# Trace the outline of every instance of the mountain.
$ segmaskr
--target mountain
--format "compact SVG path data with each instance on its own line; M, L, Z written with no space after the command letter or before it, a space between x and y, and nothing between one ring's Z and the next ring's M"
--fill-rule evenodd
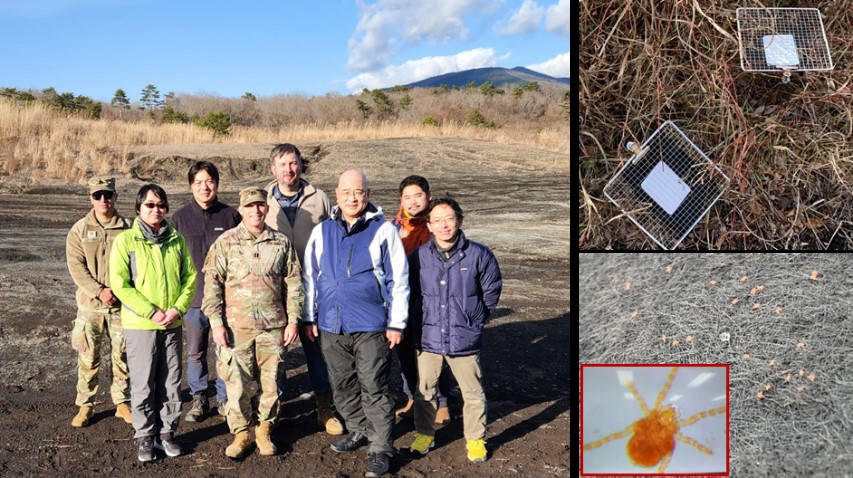
M553 77L522 67L516 67L511 69L495 67L489 67L462 71L440 75L405 85L409 87L435 87L443 85L463 87L473 81L480 85L486 82L490 82L498 87L506 84L523 85L532 82L551 82L566 85L570 85L569 77L559 78Z

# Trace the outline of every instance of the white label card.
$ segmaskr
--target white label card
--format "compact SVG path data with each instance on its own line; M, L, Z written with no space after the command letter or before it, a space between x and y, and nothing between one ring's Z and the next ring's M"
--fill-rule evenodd
M669 214L672 215L691 191L690 187L668 166L661 160L651 171L641 184L642 189L662 208Z

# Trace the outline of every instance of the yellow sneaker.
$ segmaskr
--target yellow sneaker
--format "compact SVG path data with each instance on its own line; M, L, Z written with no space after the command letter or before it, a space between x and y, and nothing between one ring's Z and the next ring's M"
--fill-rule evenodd
M468 459L473 462L485 462L487 458L486 442L482 439L476 439L478 440L467 441Z
M435 445L434 441L434 437L418 433L415 433L415 439L410 447L410 451L418 453L422 455L426 455L429 451Z

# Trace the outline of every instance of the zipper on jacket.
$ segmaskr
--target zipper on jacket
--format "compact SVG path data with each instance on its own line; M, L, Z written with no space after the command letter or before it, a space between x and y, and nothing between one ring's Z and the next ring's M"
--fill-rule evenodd
M347 277L350 278L351 276L351 267L353 252L354 247L355 246L351 245L349 251L349 255L347 265Z

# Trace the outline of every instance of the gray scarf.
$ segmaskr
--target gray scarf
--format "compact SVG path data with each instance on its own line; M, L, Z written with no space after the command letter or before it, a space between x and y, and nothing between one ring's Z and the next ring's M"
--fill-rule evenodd
M158 245L162 245L168 236L168 223L164 220L162 221L160 229L156 232L151 228L142 220L138 220L138 223L144 237L148 240Z

